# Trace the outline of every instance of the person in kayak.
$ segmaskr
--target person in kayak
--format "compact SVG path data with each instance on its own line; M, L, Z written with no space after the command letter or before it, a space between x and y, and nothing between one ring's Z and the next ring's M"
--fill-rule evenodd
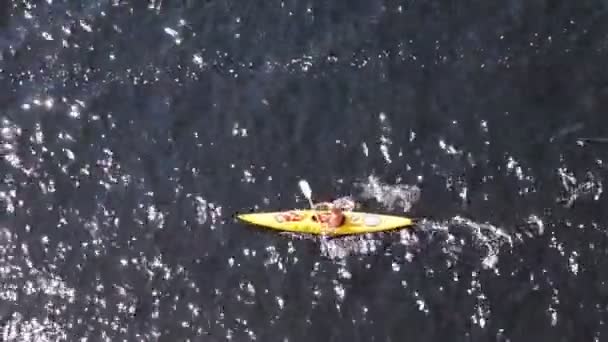
M351 211L354 207L354 202L349 199L341 198L331 202L325 202L315 205L315 210L328 210L329 214L325 220L324 220L328 227L335 229L341 226L345 223L346 219L343 211Z
M345 216L341 208L335 206L331 208L329 217L327 221L328 228L329 227L335 229L341 226L345 223Z

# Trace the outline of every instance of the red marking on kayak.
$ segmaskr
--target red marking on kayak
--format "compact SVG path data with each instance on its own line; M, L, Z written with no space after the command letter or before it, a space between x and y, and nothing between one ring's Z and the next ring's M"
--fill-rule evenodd
M302 214L295 212L286 212L288 213L283 213L275 215L275 219L280 223L285 222L296 222L301 221L305 218Z

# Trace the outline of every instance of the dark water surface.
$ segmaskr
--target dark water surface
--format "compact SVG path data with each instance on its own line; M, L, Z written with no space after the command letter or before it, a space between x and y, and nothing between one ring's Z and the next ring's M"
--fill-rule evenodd
M431 1L126 1L8 0L0 3L0 334L7 341L607 341L608 271L607 200L603 190L608 152L606 109L608 104L608 32L605 1L549 1L465 2ZM330 240L278 234L236 223L232 217L236 211L285 209L308 206L296 187L300 178L308 179L318 200L351 194L370 211L426 217L414 230Z

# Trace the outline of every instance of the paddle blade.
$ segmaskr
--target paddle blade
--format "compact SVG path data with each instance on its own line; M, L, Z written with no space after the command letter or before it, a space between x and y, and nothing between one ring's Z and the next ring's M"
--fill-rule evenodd
M301 190L301 191L307 199L311 200L312 196L312 191L309 184L306 180L300 180L299 182L299 186Z

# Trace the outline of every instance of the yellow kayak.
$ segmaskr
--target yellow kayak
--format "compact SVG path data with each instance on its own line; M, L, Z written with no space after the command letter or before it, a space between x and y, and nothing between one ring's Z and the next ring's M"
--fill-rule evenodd
M236 217L245 222L277 230L291 232L334 236L369 233L385 231L411 226L415 223L411 218L360 212L344 212L345 217L345 221L343 225L335 229L328 227L326 223L323 223L324 219L329 213L325 211L301 210L290 211L257 213L241 214ZM322 219L319 223L317 218Z

